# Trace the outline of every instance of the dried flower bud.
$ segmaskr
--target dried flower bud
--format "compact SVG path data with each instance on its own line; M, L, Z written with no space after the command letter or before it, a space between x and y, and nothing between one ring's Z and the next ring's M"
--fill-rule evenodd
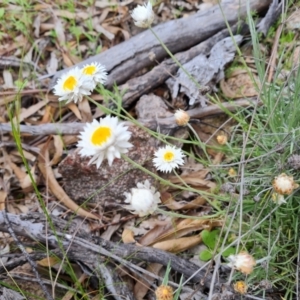
M247 293L248 286L247 285L244 281L237 281L237 282L233 284L234 291L238 293L243 295Z
M176 111L174 115L176 123L178 124L176 125L182 126L186 126L188 123L190 119L190 117L188 113L180 109Z
M230 168L228 171L229 178L230 177L235 177L237 174L236 170L234 168Z
M226 135L218 135L216 139L217 139L217 142L221 145L225 145L227 143L228 139Z
M287 161L290 167L294 169L295 170L299 170L300 168L300 155L294 154L290 156Z
M281 195L288 195L292 193L294 189L298 188L299 185L294 182L293 177L294 176L289 176L284 173L283 173L274 178L273 185L274 191Z
M247 275L253 272L253 268L256 264L255 258L246 252L240 252L239 254L235 255L230 255L228 258L230 262L228 264L229 267L234 268L241 272L242 273Z
M156 300L173 300L173 291L172 287L164 285L162 285L158 287L155 292L156 298Z

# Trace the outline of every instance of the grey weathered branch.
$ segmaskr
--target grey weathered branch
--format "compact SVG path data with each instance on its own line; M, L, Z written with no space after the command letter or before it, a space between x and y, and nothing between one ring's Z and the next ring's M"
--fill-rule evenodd
M239 20L244 19L247 13L247 6L253 11L261 12L269 7L271 0L249 0L245 1L235 0L230 0L204 11L200 11L195 14L188 17L169 21L158 25L153 28L155 32L173 54L188 49L212 36L227 27L224 18L230 25L234 24ZM145 31L120 44L113 47L76 65L80 67L87 63L98 62L106 66L109 73L107 84L110 88L114 83L121 84L125 82L138 71L146 67L150 67L155 63L148 57L154 55L159 62L168 56L166 52L150 30ZM68 69L64 69L54 74L51 86L53 86L58 78Z
M31 126L25 125L20 125L19 129L21 134L40 135L77 135L81 131L82 131L85 124L83 123L48 123L50 124L32 125ZM201 107L189 110L188 112L191 118L203 118L208 116L217 114L224 113L224 109L230 111L234 111L240 108L251 107L262 104L259 100L251 99L242 99L229 103L222 103L222 105L212 105L202 108ZM139 120L139 123L145 126L150 129L155 130L159 127L168 128L173 128L177 126L174 117L168 117L166 118L158 118L155 120ZM4 133L8 132L12 132L11 124L6 123L0 123L0 132Z
M57 236L60 240L60 244L64 249L69 258L73 260L78 260L82 262L92 270L98 271L98 264L102 262L100 257L104 256L118 262L125 266L129 260L138 261L142 261L161 264L165 266L170 262L172 270L180 273L187 277L195 275L191 280L196 283L200 282L209 287L211 275L202 270L198 272L199 267L191 262L173 254L157 249L149 247L142 247L131 244L122 244L104 240L98 237L92 237L79 228L75 223L65 221L57 217L51 216L52 222L56 231L55 233L49 229L49 225L46 225L48 221L44 215L39 213L31 213L24 215L20 215L8 214L11 225L16 234L27 237L44 244L47 239L49 247L58 248ZM0 231L7 232L7 228L4 221L3 212L0 212Z

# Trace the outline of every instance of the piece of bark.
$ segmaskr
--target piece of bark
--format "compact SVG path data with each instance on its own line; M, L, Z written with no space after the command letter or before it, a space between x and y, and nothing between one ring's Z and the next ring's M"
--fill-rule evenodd
M179 68L179 67L171 58L163 61L158 65L151 69L150 71L143 75L130 79L124 84L118 87L120 91L126 91L122 99L122 104L125 108L132 104L133 102L144 94L146 94L159 86L165 82L170 76L175 75ZM228 29L224 29L206 40L191 48L185 51L175 54L176 59L182 64L184 64L191 60L198 55L208 55L213 47L216 43L229 35ZM234 25L231 29L233 34L235 34L238 26ZM245 28L245 34L248 34L248 29Z
M193 105L200 102L200 106L205 107L206 105L206 99L200 94L204 91L215 90L215 86L224 76L224 68L226 64L232 61L235 55L237 46L239 46L243 38L241 35L236 35L232 37L227 37L217 42L212 48L210 52L210 56L208 58L202 54L198 55L184 65L183 68L178 70L176 77L170 77L166 82L166 83L171 91L172 99L174 100L180 92L189 97L189 105Z
M200 11L195 14L188 17L169 21L158 25L153 28L155 32L173 54L189 48L205 40L226 27L226 23L224 17L230 25L246 17L248 8L259 13L268 8L272 0L250 0L246 1L234 0L230 0L204 11ZM149 57L155 55L156 60L160 61L168 56L166 52L150 30L146 30L126 41L115 46L104 52L90 58L78 64L79 67L92 62L98 62L104 65L109 73L108 79L106 85L107 87L111 87L114 83L119 84L123 83L137 72L146 67L151 67L154 63ZM60 76L70 68L55 73L49 88L52 88Z
M283 11L282 10L283 2L278 3L280 2L277 0L273 0L271 5L270 6L268 11L264 18L261 20L257 26L257 31L263 33L265 37L266 36L270 28L276 21Z
M138 182L143 182L147 179L154 187L157 181L151 176L131 163L122 158L114 160L111 167L105 159L98 170L95 164L89 165L90 157L81 157L77 150L76 150L67 156L59 165L59 171L62 175L63 185L65 191L71 197L73 201L79 204L86 203L94 203L101 206L118 207L124 198L124 192L130 192L130 188L135 188ZM130 141L133 145L125 155L140 166L155 174L156 170L152 163L152 158L156 147L157 140L149 135L147 132L135 125L130 124L128 129L132 134Z
M157 263L167 266L170 262L171 269L187 277L194 276L189 280L194 283L200 283L206 287L210 287L211 274L205 270L199 270L198 266L187 260L165 251L149 247L136 246L132 244L124 244L111 242L98 237L92 236L82 231L77 225L70 222L51 215L52 223L55 229L55 234L49 227L47 217L40 213L29 213L22 215L16 215L7 213L12 228L16 235L24 236L38 242L45 243L47 242L49 247L61 249L62 246L64 250L60 255L56 250L55 254L65 258L66 254L69 259L78 260L89 266L97 275L99 260L101 255L126 265L126 261L130 260ZM0 231L7 232L7 227L4 220L4 213L0 210ZM219 283L223 282L220 277ZM59 237L60 243L56 238Z
M5 287L0 287L0 292L2 292L2 295L0 295L0 300L20 300L27 299L24 296L13 290L9 289Z

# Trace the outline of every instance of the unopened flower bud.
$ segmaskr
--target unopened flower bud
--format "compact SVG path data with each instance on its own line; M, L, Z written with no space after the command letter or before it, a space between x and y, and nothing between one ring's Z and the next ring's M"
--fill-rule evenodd
M158 287L155 292L156 298L156 300L173 300L173 291L172 287L164 285L162 285Z
M235 292L236 292L243 295L247 293L248 286L247 285L244 281L237 281L237 282L233 284L233 285Z
M216 139L217 139L217 142L221 145L225 145L227 143L228 139L226 135L218 135Z
M176 123L178 124L176 125L182 126L186 126L188 123L190 119L190 117L188 113L180 109L176 111L174 115Z

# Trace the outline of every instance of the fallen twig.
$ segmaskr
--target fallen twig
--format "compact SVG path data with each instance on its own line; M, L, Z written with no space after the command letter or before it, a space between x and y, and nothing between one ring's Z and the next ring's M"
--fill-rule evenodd
M21 134L28 134L36 136L39 135L50 135L54 134L59 135L76 135L80 133L85 125L84 123L48 123L50 124L30 125L32 126L24 125L19 125L19 130ZM239 108L246 107L250 107L262 104L260 100L249 99L236 100L238 101L222 103L222 108L218 105L212 105L202 108L201 107L197 108L187 111L191 118L203 118L212 115L217 114L224 113L224 109L231 111L234 111ZM155 120L139 120L140 123L150 129L155 130L159 127L163 127L172 128L178 126L175 122L174 117L169 117L167 118L158 118ZM11 124L6 123L0 123L0 132L12 132Z

